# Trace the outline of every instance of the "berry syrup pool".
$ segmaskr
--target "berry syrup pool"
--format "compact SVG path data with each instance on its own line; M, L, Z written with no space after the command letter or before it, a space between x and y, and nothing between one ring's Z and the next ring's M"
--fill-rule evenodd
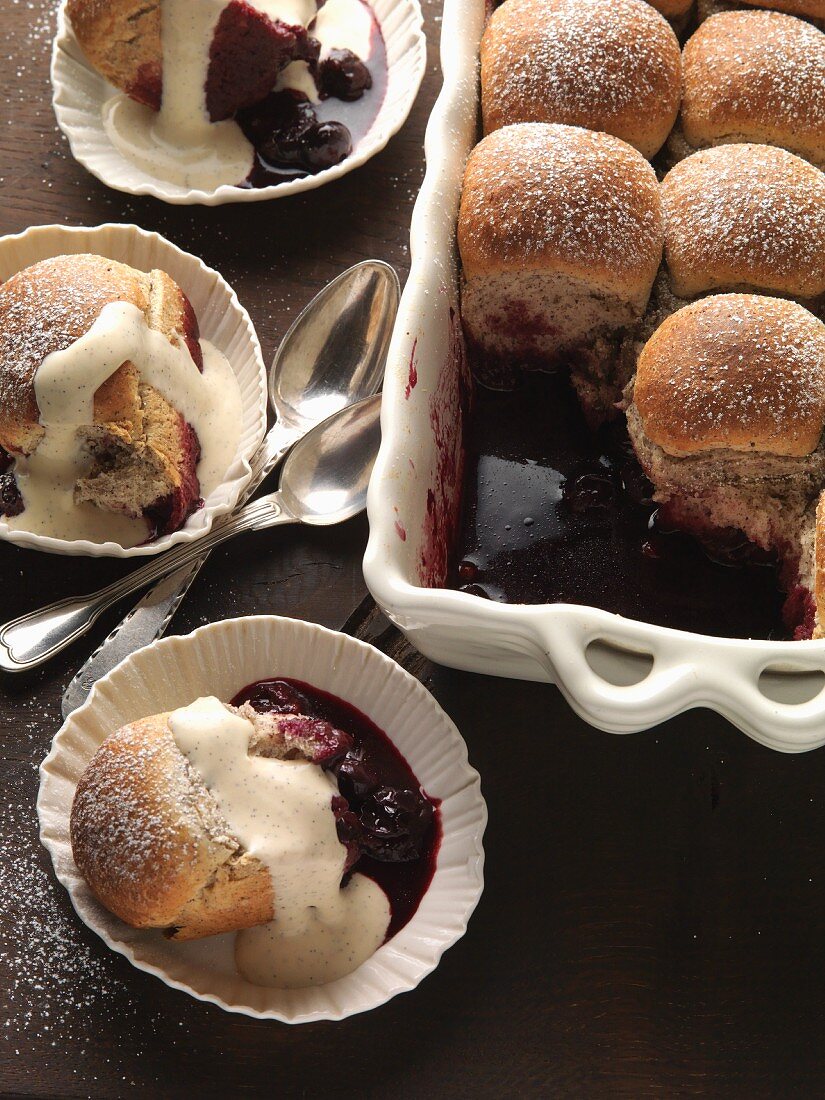
M723 637L787 639L790 632L783 622L783 601L776 564L759 556L735 531L721 540L713 558L689 535L667 529L651 497L651 488L636 461L622 419L594 433L589 430L564 373L525 373L517 388L505 392L476 387L467 441L462 521L448 586L483 598L508 603L569 603L591 606L658 625Z
M292 713L323 720L350 737L354 745L347 752L325 765L336 777L341 795L348 801L348 811L338 821L339 839L348 846L358 844L361 855L349 869L367 876L381 887L390 901L391 918L385 939L389 940L412 919L434 875L441 838L439 803L425 794L406 760L383 731L349 703L310 685L293 679L273 679L255 682L242 689L231 701L233 707L248 702L259 712Z

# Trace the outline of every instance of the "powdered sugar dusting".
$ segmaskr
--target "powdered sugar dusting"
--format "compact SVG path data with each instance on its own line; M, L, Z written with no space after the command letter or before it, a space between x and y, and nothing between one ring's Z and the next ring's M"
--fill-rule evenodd
M95 1078L86 1057L93 1050L99 1052L99 1027L94 1011L101 1002L116 1002L119 1026L130 1041L121 1049L112 1048L112 1069L124 1084L134 1084L132 1073L138 1055L155 1042L163 1018L138 1002L133 970L79 923L63 889L54 882L48 855L39 843L34 805L37 791L37 764L43 754L43 733L54 729L54 715L35 701L19 707L13 750L7 751L5 763L8 790L18 792L3 802L4 829L0 838L0 973L3 989L3 1012L0 1016L0 1036L5 1044L4 1085L7 1091L23 1091L24 1073L29 1088L32 1082L29 1060L36 1049L40 1065L46 1070L50 1060L44 1050L53 1049L54 1063L63 1065L66 1091L70 1077L87 1095L96 1095ZM15 1088L15 1064L20 1074Z
M640 356L634 396L648 437L666 450L698 450L708 447L762 450L775 453L806 455L817 447L825 424L825 325L799 305L756 295L717 295L681 309L659 328Z
M496 269L529 270L550 255L560 264L593 269L611 284L623 281L628 273L653 279L661 254L663 227L659 190L653 170L636 151L614 137L570 127L538 124L523 124L498 130L484 139L471 155L466 172L459 223L459 242L466 274L471 277L478 265L488 264Z
M766 8L807 19L825 19L825 0L697 0L697 14L700 22L721 11L742 10L750 10L754 8Z
M775 12L737 11L720 13L707 20L685 46L683 57L684 89L681 120L687 140L696 147L727 139L760 140L782 145L821 164L825 159L825 34L801 20Z
M103 947L97 952L88 944L88 934L78 926L70 907L65 904L36 858L36 836L25 850L3 850L0 866L0 908L5 932L0 942L0 965L6 976L5 999L1 1030L6 1042L18 1057L28 1053L32 1038L55 1048L55 1057L65 1058L66 1049L72 1049L72 1072L84 1080L83 1065L87 1047L97 1041L90 1018L84 1015L103 999L117 998L119 1015L140 1025L146 1035L156 1021L146 1018L130 998L127 985L114 974L118 965ZM12 937L12 928L20 934Z
M187 768L164 724L153 725L146 720L114 733L93 758L79 784L72 811L71 828L75 854L86 878L117 898L127 897L140 915L157 904L154 888L148 895L143 887L168 875L174 882L183 864L195 864L199 854L198 843L206 823L214 840L237 848L224 826L214 829L215 812L202 791L190 783ZM161 775L172 797L162 800L152 779Z
M805 299L825 293L825 174L784 150L767 146L727 145L694 154L667 174L662 186L666 240L666 256L675 291L689 296L720 286L744 285L775 290Z
M652 155L664 140L676 116L679 101L680 57L678 42L666 21L642 0L507 0L491 19L482 44L482 78L486 131L519 121L543 121L578 125L619 135Z
M145 276L114 262L94 256L79 255L70 258L56 257L19 272L0 287L0 406L6 415L26 419L36 419L37 414L33 388L35 372L48 354L67 348L88 329L106 304L121 297L145 306Z

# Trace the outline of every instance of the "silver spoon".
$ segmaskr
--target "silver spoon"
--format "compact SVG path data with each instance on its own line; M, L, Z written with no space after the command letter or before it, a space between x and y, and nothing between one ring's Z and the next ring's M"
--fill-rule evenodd
M305 307L282 339L269 375L269 400L278 417L251 461L253 475L239 503L247 501L293 443L326 416L379 390L400 294L399 280L393 268L380 261L367 259L339 275ZM63 693L62 708L64 718L84 702L95 682L131 653L162 635L205 561L208 553L154 585L87 659Z
M336 413L312 430L294 446L284 464L278 491L260 498L231 515L218 518L210 532L191 544L177 547L90 596L68 598L18 618L0 628L0 669L16 672L31 669L47 661L88 630L103 611L124 596L201 557L203 553L241 533L296 523L326 526L342 522L365 509L368 482L380 441L380 394Z

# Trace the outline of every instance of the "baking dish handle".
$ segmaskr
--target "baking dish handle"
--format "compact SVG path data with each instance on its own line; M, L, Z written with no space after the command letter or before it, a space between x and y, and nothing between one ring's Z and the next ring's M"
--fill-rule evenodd
M624 733L636 732L657 724L691 706L695 675L692 663L677 659L665 659L662 653L653 654L653 667L638 682L628 685L620 685L610 682L593 668L587 657L587 649L593 641L612 642L603 631L588 630L576 622L556 617L551 621L538 620L536 624L539 637L554 680L574 710L591 724L611 732ZM639 653L650 653L649 644L639 647ZM627 640L624 636L623 649L628 650Z
M772 662L760 648L748 650L722 639L662 634L652 642L648 629L635 630L637 624L622 619L620 631L594 625L572 608L556 609L565 613L535 619L534 626L550 674L574 710L590 724L610 732L627 733L645 730L691 708L703 706L719 712L761 744L787 752L805 751L825 745L825 686L803 702L786 703L770 698L760 689L760 675L776 662L775 649ZM587 656L588 646L598 641L618 650L647 656L653 664L634 684L615 684L596 671ZM818 647L795 651L789 676L825 672L825 660Z

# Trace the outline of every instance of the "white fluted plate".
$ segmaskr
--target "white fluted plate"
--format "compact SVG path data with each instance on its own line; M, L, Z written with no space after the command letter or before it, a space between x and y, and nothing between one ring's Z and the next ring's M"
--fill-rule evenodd
M57 877L66 888L79 917L113 949L171 986L232 1012L290 1023L340 1019L372 1009L413 988L436 967L443 952L460 939L483 890L483 834L487 817L477 772L468 763L466 746L454 724L420 683L377 649L343 634L300 621L272 616L256 616L210 624L187 636L164 639L133 654L97 683L89 698L62 726L40 771L38 806L41 839L51 855ZM234 933L182 944L168 942L158 930L133 930L103 908L89 890L74 864L69 837L70 809L78 779L103 739L118 728L141 717L186 705L199 696L213 694L226 701L249 683L268 677L294 677L339 697L359 709L390 736L430 796L441 800L443 836L433 880L412 920L351 975L323 986L294 991L258 987L239 977L233 962Z
M0 539L37 550L70 555L133 557L157 554L174 545L191 542L210 530L215 518L234 509L251 475L250 460L263 438L267 421L267 378L260 345L250 317L225 279L194 256L181 250L160 235L126 224L106 224L92 228L51 225L33 227L17 235L0 238L0 283L28 266L58 255L94 253L145 271L160 269L168 273L189 297L199 322L201 336L214 344L227 358L239 382L243 410L242 429L235 457L222 481L180 529L141 545L126 548L115 542L94 543L88 540L67 540L13 528L0 516Z
M255 202L286 196L318 188L356 169L381 151L406 121L417 95L426 67L426 42L419 0L368 0L383 35L387 61L387 90L375 120L347 158L337 165L311 176L259 188L224 185L210 191L192 189L156 178L124 157L113 145L103 126L102 106L116 91L87 61L67 20L64 0L58 14L58 26L52 53L51 74L54 108L58 124L67 137L75 159L108 187L134 195L151 195L167 203L217 205L232 202Z

